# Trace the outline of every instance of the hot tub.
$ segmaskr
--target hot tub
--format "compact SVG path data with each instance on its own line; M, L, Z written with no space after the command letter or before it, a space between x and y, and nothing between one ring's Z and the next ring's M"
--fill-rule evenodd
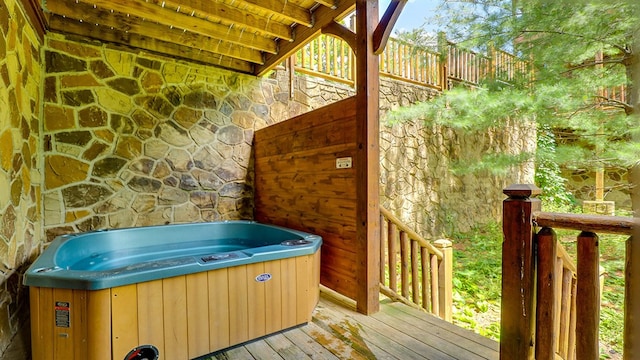
M222 222L171 225L100 231L57 237L28 270L23 281L30 289L33 359L131 359L154 358L150 354L159 354L159 359L190 359L310 321L312 312L318 300L321 237L289 229L247 221Z

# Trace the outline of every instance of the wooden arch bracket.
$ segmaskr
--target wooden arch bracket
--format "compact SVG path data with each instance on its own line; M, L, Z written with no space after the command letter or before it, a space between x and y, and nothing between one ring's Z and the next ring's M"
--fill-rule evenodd
M375 54L378 55L383 52L392 30L402 10L406 4L407 0L392 0L373 33L373 49Z
M337 37L345 41L349 45L353 52L357 55L356 36L355 32L337 22L333 21L322 28L322 34L329 34Z

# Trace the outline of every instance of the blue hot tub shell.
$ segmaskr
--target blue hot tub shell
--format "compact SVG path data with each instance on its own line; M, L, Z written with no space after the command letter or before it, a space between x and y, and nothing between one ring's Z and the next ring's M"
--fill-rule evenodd
M96 290L228 267L312 254L318 250L322 242L321 236L285 228L248 221L215 222L156 226L96 231L87 233L63 235L56 238L29 268L25 275L24 284L30 286L73 289Z
M160 359L185 360L195 358L272 333L309 322L319 296L321 238L317 235L249 221L228 221L122 229L61 236L55 239L26 272L24 283L29 286L33 359L104 360L130 359L132 354L148 351L157 354Z

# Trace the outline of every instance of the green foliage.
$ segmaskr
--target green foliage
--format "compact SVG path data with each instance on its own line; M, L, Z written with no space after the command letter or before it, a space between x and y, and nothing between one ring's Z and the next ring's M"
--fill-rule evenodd
M576 200L565 188L566 179L561 176L561 171L556 158L556 147L555 136L549 127L543 125L538 129L536 168L535 181L542 191L540 198L546 204L550 204L553 209L557 211L568 211L576 206Z
M499 224L491 223L484 226L476 228L471 232L454 236L455 256L454 278L453 282L454 292L454 306L455 310L453 316L454 322L490 338L499 339L499 312L501 292L501 230Z
M551 127L556 133L557 149L554 157L557 164L576 169L591 169L609 166L629 166L640 157L640 148L637 143L629 141L639 129L636 118L627 116L635 111L633 98L601 95L601 90L630 84L637 69L632 64L638 50L633 51L634 36L640 28L640 2L599 0L589 1L563 0L552 1L546 0L515 1L510 0L473 0L469 1L443 1L436 19L453 42L485 52L491 46L514 51L523 58L531 60L534 71L534 82L513 84L514 88L529 89L525 94L531 97L526 102L534 112L537 123ZM514 92L507 92L502 99L511 106Z

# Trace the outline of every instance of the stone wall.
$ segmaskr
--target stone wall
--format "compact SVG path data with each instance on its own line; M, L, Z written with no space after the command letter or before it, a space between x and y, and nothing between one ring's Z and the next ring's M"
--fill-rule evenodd
M263 79L146 54L139 54L115 49L103 44L80 42L50 33L44 55L46 66L44 97L44 225L48 241L58 234L104 228L112 228L231 219L251 219L253 215L253 173L251 159L253 132L257 129L299 114L313 107L316 101L298 87L291 100L289 88L281 87L275 78Z
M0 261L0 355L20 328L28 319L27 293L21 285L22 275L33 256L37 253L42 239L40 218L41 206L41 194L39 154L39 121L41 106L40 92L41 84L41 75L40 42L35 32L26 19L22 8L13 0L0 0Z
M631 211L630 185L628 179L628 170L624 168L606 168L604 174L604 201L615 201L615 208L618 214L625 217L625 212ZM567 179L567 190L576 197L577 201L595 200L595 180L596 176L594 171L580 170L564 170L561 175Z
M469 135L440 125L426 126L422 120L392 125L386 124L381 125L381 204L427 239L436 239L456 231L469 231L472 226L501 219L502 202L504 198L502 188L514 183L533 183L534 167L532 162L510 169L507 173L498 176L482 173L457 175L451 171L451 165L459 160L469 161L480 160L484 152L503 152L513 154L535 151L535 125L525 122L513 122L503 128L491 130L483 134Z
M275 71L270 78L262 79L149 55L127 52L104 45L80 42L57 35L48 35L44 58L46 65L44 100L44 218L47 241L59 234L97 229L225 219L251 218L253 213L253 174L251 160L252 131L352 95L354 89L303 76L290 80L286 71ZM531 151L535 145L522 140L531 136L532 129L525 127L467 138L446 128L425 128L416 123L381 127L382 175L382 203L427 236L433 237L452 229L454 222L459 230L468 229L473 223L499 218L503 187L513 182L532 181L533 170L527 166L503 177L453 176L447 166L454 159L478 156L477 146L514 152ZM381 82L381 109L383 113L392 108L426 100L437 95L436 91L383 78Z

